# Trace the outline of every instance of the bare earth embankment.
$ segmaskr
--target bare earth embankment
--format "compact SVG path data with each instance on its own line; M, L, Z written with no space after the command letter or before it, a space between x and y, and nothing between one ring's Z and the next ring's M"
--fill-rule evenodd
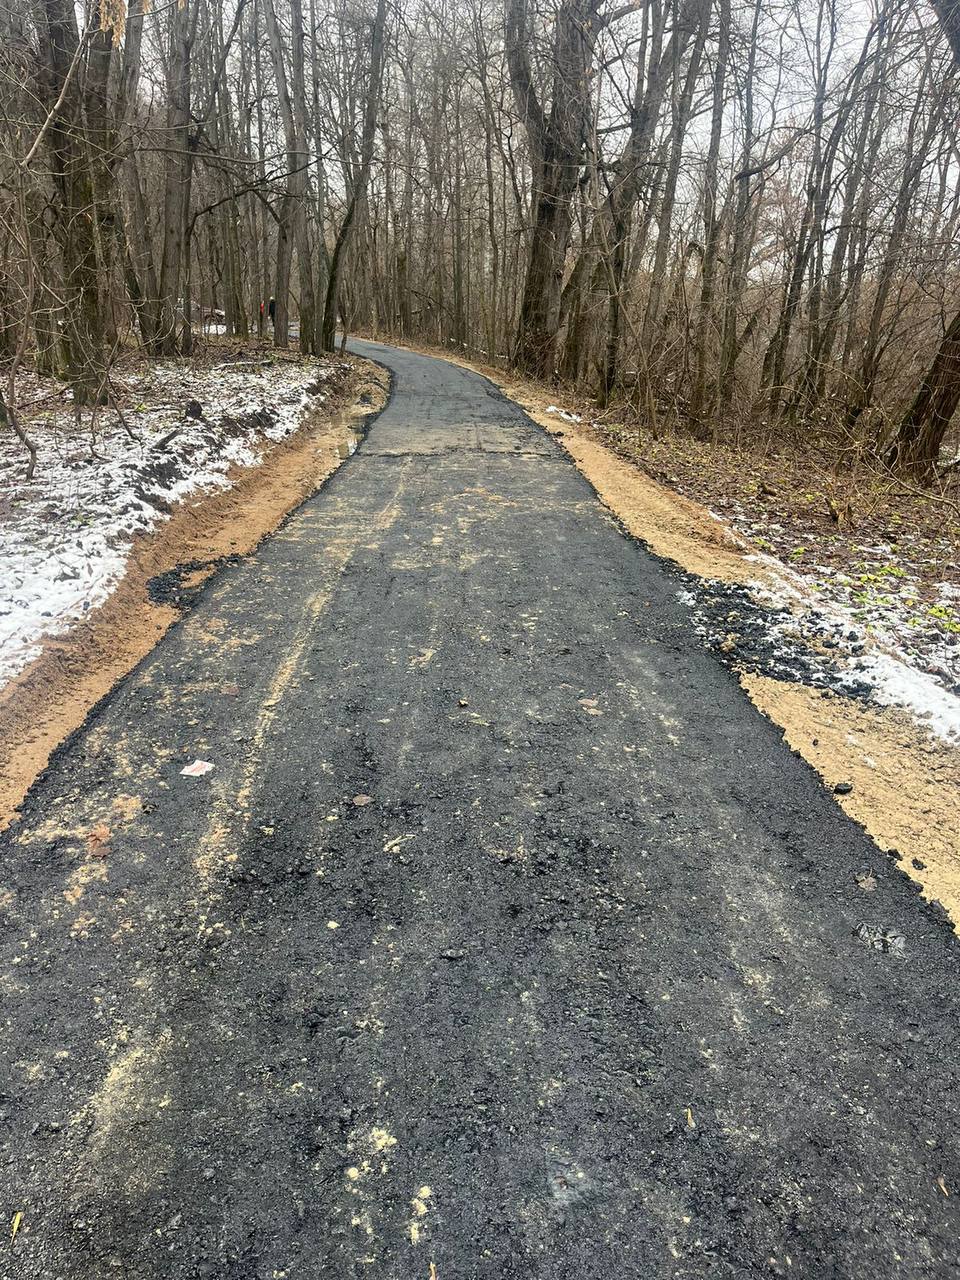
M78 424L57 383L29 375L25 419L40 451L37 472L28 482L14 441L3 440L4 481L0 490L0 538L6 569L0 612L0 823L8 823L21 799L59 744L82 723L89 710L152 649L205 578L224 562L247 554L348 457L363 420L384 402L386 380L380 371L355 358L306 359L233 344L213 347L196 360L134 365L116 378L117 410L102 410L93 424L85 413Z

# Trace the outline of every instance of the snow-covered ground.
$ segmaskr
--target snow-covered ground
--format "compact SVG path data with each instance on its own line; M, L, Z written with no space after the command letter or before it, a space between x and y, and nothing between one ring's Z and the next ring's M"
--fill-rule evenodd
M670 487L699 503L709 502L719 509L708 512L740 543L745 560L758 562L757 581L748 588L704 580L679 594L693 610L695 624L706 641L732 665L851 694L876 704L903 708L939 737L960 744L960 549L946 528L918 530L897 513L892 537L870 536L868 520L842 533L824 517L820 497L811 508L821 519L782 517L786 503L751 500L710 469L711 458L701 455L695 469L681 454L660 456ZM544 411L574 425L583 420L578 414L552 404ZM610 431L594 420L591 427Z
M729 504L727 517L733 529L762 548L774 543L778 554L786 559L786 574L799 586L804 585L824 607L836 611L886 649L901 652L910 664L941 681L948 688L960 691L960 616L957 609L960 588L942 577L957 570L956 560L960 550L946 539L932 548L929 539L920 544L908 530L903 532L896 543L848 541L842 563L829 563L826 554L834 549L812 528L802 544L784 552L784 542L796 543L797 531L787 534L778 523L759 519L735 503Z
M760 601L774 607L788 605L803 631L833 667L839 687L868 685L870 699L880 704L906 709L938 736L960 743L960 698L946 685L953 682L953 665L959 655L952 647L945 648L933 670L929 650L920 653L910 639L909 612L916 609L916 598L908 584L899 608L888 600L875 608L857 592L851 599L849 576L830 570L801 577L777 561L771 585L756 589L755 594ZM773 634L783 637L794 628L780 621L771 624Z
M779 559L760 555L774 571L775 586L762 594L770 604L789 603L794 611L814 621L821 637L829 638L836 665L873 687L871 697L880 704L905 708L942 738L960 742L960 626L957 622L955 585L938 581L933 592L923 587L914 568L930 550L913 551L910 532L904 532L896 545L850 542L850 560L841 566L818 559L818 540L812 535L807 546L796 547L791 558L802 562L802 574ZM759 523L735 505L734 530L761 542L772 533L770 522ZM945 544L941 549L939 568L945 573L952 548Z
M960 698L957 694L960 651L953 643L953 631L923 629L924 610L918 588L907 575L858 570L841 571L829 566L805 565L803 575L781 560L764 552L745 556L763 567L765 574L747 587L705 581L702 586L680 591L679 598L693 610L698 631L734 666L831 689L881 705L904 709L942 740L960 743ZM865 590L863 578L883 584L883 590ZM939 598L952 599L949 589L941 589ZM727 526L742 537L744 527Z
M164 364L114 379L123 419L114 411L101 410L92 426L88 410L77 426L71 405L55 383L26 374L17 388L21 414L39 449L34 479L25 481L26 456L11 432L0 437L0 686L8 681L39 654L44 638L63 632L70 623L104 601L122 577L133 539L168 517L172 505L191 493L228 488L231 467L256 465L266 444L281 440L299 427L306 405L324 400L322 385L333 371L333 364L252 359L199 368L183 363Z

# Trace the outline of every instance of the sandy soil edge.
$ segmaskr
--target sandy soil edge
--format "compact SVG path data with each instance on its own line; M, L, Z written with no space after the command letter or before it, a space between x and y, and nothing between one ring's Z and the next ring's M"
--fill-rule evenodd
M788 682L744 674L740 683L755 705L782 730L786 743L818 772L830 790L839 783L852 783L852 791L834 798L920 887L925 898L943 905L960 933L960 750L931 735L907 714L895 709L867 707L855 700ZM630 531L657 554L698 575L747 584L761 582L770 570L753 558L757 550L731 533L701 505L663 486L607 448L587 424L569 422L545 411L551 402L549 389L503 370L428 347L414 347L486 376L557 440L606 505ZM868 876L862 886L868 893L872 887Z
M83 723L90 709L151 650L180 614L175 605L151 602L147 584L153 579L193 562L200 565L180 580L183 587L194 588L212 574L223 557L247 554L343 463L348 454L348 442L363 419L378 410L386 400L387 375L379 367L358 359L337 403L326 403L308 412L300 429L266 451L259 465L234 469L230 489L189 498L178 506L169 520L133 544L125 576L106 602L63 634L46 641L42 654L0 692L0 830L16 818L16 808L59 744Z

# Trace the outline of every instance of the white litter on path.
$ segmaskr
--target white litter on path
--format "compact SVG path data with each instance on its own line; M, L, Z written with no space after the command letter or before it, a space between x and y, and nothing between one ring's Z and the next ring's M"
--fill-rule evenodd
M59 384L28 374L17 387L22 413L39 450L34 480L25 482L25 453L11 432L0 437L0 687L40 655L43 639L62 633L71 623L104 602L122 578L133 539L169 517L171 506L189 495L229 488L231 467L257 465L267 444L280 441L299 427L306 404L325 399L312 391L334 370L328 362L246 361L199 369L185 363L157 364L141 375L115 379L129 434L114 411L100 410L92 435L87 410L79 427Z
M572 423L582 423L582 417L564 410L556 405L548 405L545 410L546 413L559 417L565 421Z
M196 759L189 765L180 770L180 775L193 778L204 776L213 770L215 766L209 762Z

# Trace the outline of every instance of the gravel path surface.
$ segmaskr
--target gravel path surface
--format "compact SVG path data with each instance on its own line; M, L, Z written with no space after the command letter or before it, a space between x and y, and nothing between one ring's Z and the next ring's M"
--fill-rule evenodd
M251 557L218 573L183 620L59 753L0 847L2 1018L0 1025L0 1194L8 1228L0 1275L42 1280L258 1280L366 1277L370 1280L603 1280L714 1277L946 1277L960 1274L960 950L951 929L848 819L697 636L671 571L622 533L551 439L480 377L440 361L358 341L354 348L394 370L394 396L353 457ZM195 758L215 765L201 777L180 775Z

